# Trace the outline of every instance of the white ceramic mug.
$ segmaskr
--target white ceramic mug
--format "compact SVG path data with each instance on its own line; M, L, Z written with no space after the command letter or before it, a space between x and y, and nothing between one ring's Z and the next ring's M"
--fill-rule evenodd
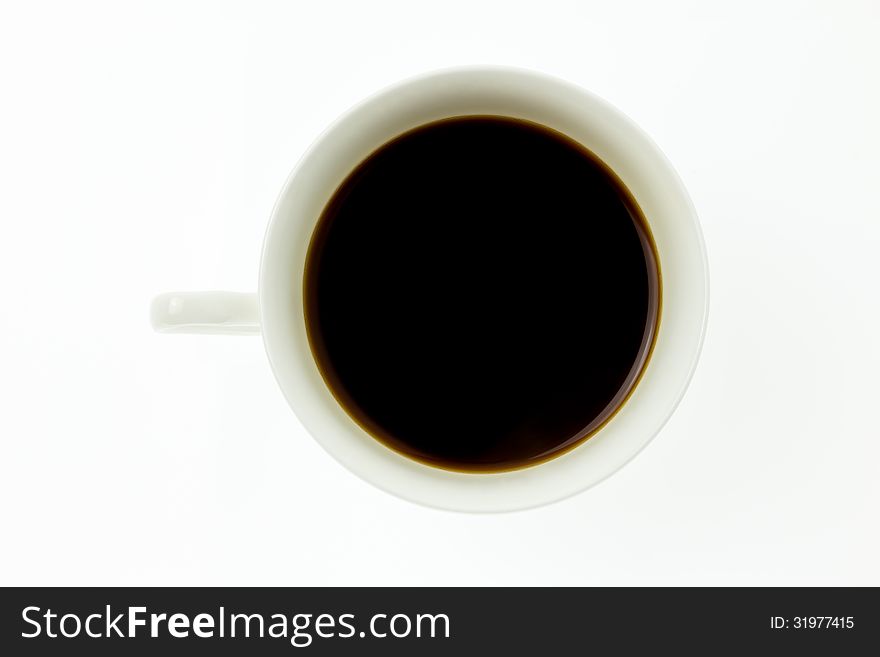
M617 109L587 91L540 73L505 68L483 67L439 71L405 81L364 100L329 127L310 148L285 183L270 220L263 248L257 295L218 292L167 293L153 300L152 321L157 331L172 333L262 334L270 364L288 402L315 439L349 470L387 492L430 506L471 512L495 512L528 508L555 501L584 490L612 474L632 458L656 435L677 406L692 376L703 341L708 309L708 273L706 255L698 219L684 186L665 156L645 133ZM636 389L610 422L579 446L539 465L504 473L457 473L425 465L389 449L360 428L336 402L320 375L306 337L302 294L305 257L314 226L331 196L353 168L379 147L401 133L431 121L461 115L500 115L530 120L562 132L587 147L615 171L637 200L652 230L661 263L663 304L654 350Z

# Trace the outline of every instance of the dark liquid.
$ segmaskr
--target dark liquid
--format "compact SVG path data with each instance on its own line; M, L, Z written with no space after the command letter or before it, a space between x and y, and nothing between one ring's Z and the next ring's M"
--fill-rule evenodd
M525 121L486 116L447 119L412 130L384 145L357 167L336 192L326 208L312 238L305 273L305 307L308 336L319 367L331 391L353 419L384 444L423 463L460 471L499 471L535 464L558 454L586 439L611 417L636 384L653 346L660 305L660 279L654 246L644 218L623 184L592 153L555 131Z

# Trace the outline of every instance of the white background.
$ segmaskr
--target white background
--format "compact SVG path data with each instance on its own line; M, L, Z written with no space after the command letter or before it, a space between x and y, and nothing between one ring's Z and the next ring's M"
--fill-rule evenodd
M419 585L880 584L880 429L878 425L880 294L880 5L876 2L487 2L328 2L6 3L0 4L0 445L0 584ZM156 336L147 325L150 296L172 289L255 290L262 233L281 184L303 151L329 122L361 98L401 78L438 67L479 62L535 68L578 83L616 104L649 132L678 168L701 216L710 258L712 297L707 345L688 395L662 433L636 460L603 484L573 499L540 510L497 516L471 516L423 509L377 491L338 466L302 429L274 382L259 338Z

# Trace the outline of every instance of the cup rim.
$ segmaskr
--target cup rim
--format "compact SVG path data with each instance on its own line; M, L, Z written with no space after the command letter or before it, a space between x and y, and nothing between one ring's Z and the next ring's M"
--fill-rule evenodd
M434 508L474 512L500 512L532 508L567 498L603 481L633 459L657 435L677 408L694 374L705 337L709 303L708 258L697 214L681 179L657 145L625 114L589 91L544 73L506 66L467 66L432 71L400 81L366 98L339 117L308 148L283 185L264 237L258 292L265 348L275 377L287 401L307 430L332 456L360 478L398 497ZM671 228L661 241L648 209L642 207L655 235L664 278L664 307L654 351L638 386L609 423L587 441L554 459L523 469L498 473L463 473L447 471L411 460L377 441L356 424L336 402L319 373L307 341L302 313L302 267L312 230L326 202L351 169L390 138L435 118L472 114L499 114L532 120L544 110L551 119L536 121L569 135L600 156L630 188L637 201L662 210ZM485 109L511 107L510 112L481 111L446 113L450 107ZM669 283L677 285L681 299L670 308ZM666 349L678 351L674 360L664 352L664 335L668 335ZM650 419L633 415L642 407L650 410ZM620 147L619 166L607 160ZM670 281L668 263L677 264ZM642 387L651 382L653 398Z

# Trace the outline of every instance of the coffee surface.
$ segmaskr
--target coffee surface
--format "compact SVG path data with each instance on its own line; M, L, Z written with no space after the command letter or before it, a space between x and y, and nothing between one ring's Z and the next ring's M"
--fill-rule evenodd
M644 216L620 180L589 151L555 131L521 120L484 116L447 119L407 132L378 149L352 172L335 193L318 222L308 252L304 286L307 333L317 364L332 393L352 418L383 444L424 463L458 471L501 471L539 463L583 441L609 419L633 389L648 358L656 334L660 303L660 274L655 249Z

